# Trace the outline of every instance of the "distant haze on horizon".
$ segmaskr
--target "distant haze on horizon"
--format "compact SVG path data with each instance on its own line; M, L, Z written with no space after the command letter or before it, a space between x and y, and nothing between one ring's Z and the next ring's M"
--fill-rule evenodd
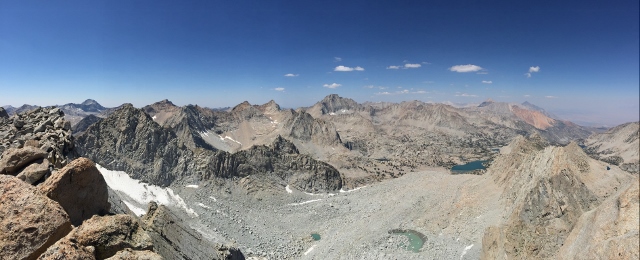
M581 124L593 123L611 126L640 119L640 36L640 3L636 1L546 1L530 2L496 1L489 3L458 1L404 1L400 2L342 1L192 1L188 3L164 1L76 1L52 2L0 1L0 105L51 105L82 102L91 97L107 108L129 103L141 107L167 98L177 105L196 104L208 107L232 107L246 100L253 104L263 104L272 99L283 107L293 108L312 105L331 93L363 102L420 100L425 102L478 104L489 98L496 101L520 103L528 101L564 118Z

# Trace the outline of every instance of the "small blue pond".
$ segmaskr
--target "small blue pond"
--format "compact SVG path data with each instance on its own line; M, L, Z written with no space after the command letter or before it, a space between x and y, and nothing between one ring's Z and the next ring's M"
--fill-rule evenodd
M453 166L450 171L454 174L460 174L468 172L475 170L483 169L487 169L486 168L483 164L489 161L485 160L477 160L479 161L474 161L467 163L463 165L459 165Z

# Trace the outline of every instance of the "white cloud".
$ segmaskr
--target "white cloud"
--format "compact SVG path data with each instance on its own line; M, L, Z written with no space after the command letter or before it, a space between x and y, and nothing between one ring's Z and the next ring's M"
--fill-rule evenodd
M540 68L539 66L535 66L534 68L533 66L529 68L529 72L531 73L532 72L539 72Z
M524 97L530 97L532 95L526 94L525 93Z
M369 86L365 86L362 88L372 89L375 87L372 85L367 85Z
M550 96L545 96L545 98L552 99L559 98L557 96L553 96L549 95Z
M489 81L483 80L482 83L487 84L492 84L492 81Z
M527 78L531 78L532 77L532 73L536 73L540 71L540 67L538 66L533 66L529 68L529 72L524 74Z
M412 93L416 94L427 94L428 92L423 90L419 90Z
M379 93L375 93L375 95L390 95L393 93L387 92L377 92Z
M476 74L485 75L489 73L485 71L481 71L476 73Z
M470 64L466 64L468 65L456 65L449 68L450 71L462 73L467 72L474 72L482 70L483 68L479 66Z
M330 89L334 89L339 87L343 85L337 83L333 83L331 84L324 84L323 87L330 88Z
M273 89L276 91L283 91L286 89L282 87L278 87L278 88Z
M427 65L432 64L428 62L422 62L422 64L426 64Z
M400 67L401 66L397 66L391 65L393 66L388 66L387 69L399 69Z
M286 77L296 77L300 74L295 74L289 73L284 75Z
M419 64L412 64L408 63L404 65L404 68L419 68L423 65Z
M478 96L474 94L462 93L461 94L457 94L454 96L467 97L476 97Z
M342 58L338 57L334 57L334 61L337 62L343 61L342 60Z
M341 65L335 67L334 71L343 72L358 71L364 71L365 69L361 67L358 66L354 68L349 67Z

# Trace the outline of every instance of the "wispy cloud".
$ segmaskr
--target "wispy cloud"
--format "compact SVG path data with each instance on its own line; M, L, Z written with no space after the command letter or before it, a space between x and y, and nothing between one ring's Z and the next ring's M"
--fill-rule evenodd
M334 62L338 62L342 61L342 58L340 57L334 57Z
M340 65L336 67L335 66L334 71L343 72L358 71L364 71L365 69L359 66L357 66L354 68L341 65Z
M489 73L485 71L481 71L476 73L476 74L485 75Z
M389 66L385 69L400 69L400 66L399 66L391 65L393 66Z
M532 95L526 94L525 93L524 97L530 97Z
M482 83L487 84L492 84L492 81L489 81L483 80Z
M408 63L404 65L404 68L419 68L423 65L419 64L412 64Z
M551 99L555 99L559 97L555 96L547 95L549 96L545 96L545 98Z
M295 74L290 73L283 75L286 77L295 77L299 76L299 74Z
M457 94L454 96L465 97L477 97L477 95L473 94L463 93L459 93L461 94Z
M331 84L324 84L323 87L330 88L330 89L334 89L339 87L343 85L337 83L333 83Z
M529 68L529 72L524 74L527 78L531 78L532 77L532 73L536 73L540 71L540 67L538 66L532 66Z
M276 91L280 91L282 92L286 89L282 87L278 87L273 89Z
M413 94L427 94L428 92L423 90L411 91L407 89L403 89L405 90L401 90L393 92L383 91L385 92L378 92L374 94L376 95L394 95Z
M368 85L363 87L363 88L372 89L376 87L372 85Z
M479 71L484 69L480 66L469 64L465 65L456 65L449 68L450 71L462 73L469 72L474 72Z

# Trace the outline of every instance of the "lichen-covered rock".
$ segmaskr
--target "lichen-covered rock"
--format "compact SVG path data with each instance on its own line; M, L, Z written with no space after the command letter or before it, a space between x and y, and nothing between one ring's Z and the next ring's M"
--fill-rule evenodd
M84 247L93 247L96 259L105 259L113 256L119 251L129 248L136 250L149 250L153 249L152 241L148 234L142 229L137 221L130 215L119 214L110 216L95 216L90 219L85 221L83 224L76 228L58 243L67 243L64 241L70 241Z
M17 174L20 169L25 166L39 159L43 159L47 156L47 152L43 150L33 147L28 146L23 148L15 149L10 149L4 152L0 161L0 174L8 174L13 175Z
M104 179L92 161L86 158L79 158L70 163L62 169L55 173L39 186L40 191L50 198L58 202L68 213L72 223L77 226L94 215L103 215L109 212L110 206L108 199L108 194L107 185Z
M41 161L43 162L37 163L33 163L26 167L21 171L20 171L16 177L30 184L34 184L41 179L47 174L50 173L50 163L46 160Z
M47 249L43 254L38 257L38 260L89 260L96 259L94 255L94 247L91 246L87 247L78 244L77 241L73 241L62 239Z
M72 227L67 214L59 204L36 191L34 187L12 176L0 175L0 259L35 259L51 245L71 231Z
M109 260L159 260L164 259L164 258L156 253L153 252L148 250L140 251L138 251L132 250L128 248L118 252L113 256L106 259Z

